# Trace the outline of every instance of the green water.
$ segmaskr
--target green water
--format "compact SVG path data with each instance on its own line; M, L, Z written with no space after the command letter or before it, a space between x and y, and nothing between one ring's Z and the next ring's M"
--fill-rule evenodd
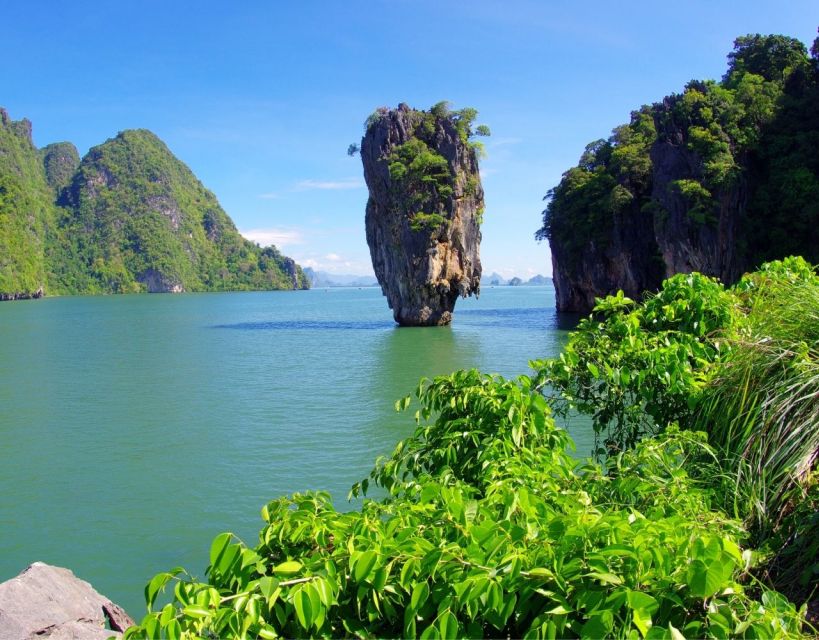
M509 375L528 372L527 360L557 354L567 334L558 323L551 287L485 289L479 300L459 300L452 328L397 329L379 289L323 290L295 292L87 297L14 302L0 305L0 581L10 578L36 559L67 567L139 618L145 612L141 589L153 574L181 564L201 577L212 537L228 529L252 544L261 525L259 510L267 501L282 494L311 489L329 489L342 509L349 486L368 472L376 455L386 453L413 429L411 414L396 414L392 403L415 388L418 379L469 366ZM591 450L587 437L579 439L579 452Z

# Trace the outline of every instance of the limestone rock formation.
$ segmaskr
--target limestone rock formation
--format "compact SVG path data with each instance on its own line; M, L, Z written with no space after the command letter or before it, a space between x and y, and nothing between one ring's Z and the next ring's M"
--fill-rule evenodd
M790 37L754 35L738 38L729 59L729 70L720 82L690 81L683 91L631 113L631 123L615 128L610 138L589 143L578 164L564 173L561 182L548 193L543 226L535 235L550 242L558 311L589 312L596 299L620 290L633 299L658 288L664 278L679 273L697 271L729 283L766 261L800 254L811 262L819 262L819 158L814 141L819 140L816 105L819 101L819 38L814 43L810 57L804 44Z
M76 577L70 570L35 562L16 577L0 584L0 640L22 640L40 638L89 640L116 637L134 623L121 608L100 594L88 583Z
M69 184L80 163L80 158L77 148L70 142L51 143L39 150L48 184L57 194Z
M366 234L375 273L397 323L403 326L449 325L457 298L479 293L481 270L479 247L481 238L480 225L484 204L476 151L470 140L474 110L451 111L439 104L428 112L415 110L402 103L395 110L379 109L370 119L360 148L369 197L366 209Z
M91 149L81 162L76 147L68 142L55 143L38 150L32 140L32 125L27 119L15 121L0 107L0 301L69 294L296 289L309 289L309 282L299 265L272 246L263 248L242 237L216 198L156 135L146 130L128 130Z
M18 121L11 120L6 111L0 108L0 300L9 300L39 297L46 286L47 269L45 263L45 230L53 214L53 201L52 193L47 184L41 162L31 137L31 123L25 119Z

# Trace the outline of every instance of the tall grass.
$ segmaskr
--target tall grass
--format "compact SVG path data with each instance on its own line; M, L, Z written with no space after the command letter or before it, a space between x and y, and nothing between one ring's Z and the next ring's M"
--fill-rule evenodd
M799 569L799 581L816 584L819 577L819 564L815 548L819 542L819 518L803 507L815 478L813 474L819 455L819 279L808 264L796 257L766 267L741 281L736 290L746 306L746 324L734 340L728 356L703 394L695 415L695 427L709 433L709 442L722 453L725 468L734 476L735 491L728 506L736 516L745 519L760 544L777 542L769 565L780 573L787 568L789 581L794 579L793 571ZM799 559L795 557L812 548L814 555Z

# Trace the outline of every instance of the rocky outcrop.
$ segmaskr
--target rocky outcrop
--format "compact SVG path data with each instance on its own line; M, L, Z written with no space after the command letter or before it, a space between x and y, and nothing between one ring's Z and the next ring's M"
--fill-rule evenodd
M654 106L657 139L650 149L653 183L651 197L657 203L660 214L654 216L653 225L654 237L665 268L664 278L679 273L698 272L719 278L725 282L734 282L742 272L739 256L736 246L738 223L747 205L747 184L742 174L724 188L713 188L707 212L696 212L696 204L676 186L680 181L693 180L700 184L706 181L703 158L691 147L689 127L674 119L675 103L681 101L683 96L673 96Z
M40 288L33 292L20 292L16 293L0 292L0 301L26 300L27 299L38 299L44 297L44 292L42 288Z
M77 148L70 142L51 143L39 151L45 172L47 182L57 195L69 184L80 163L80 158Z
M89 640L119 637L121 632L134 623L124 610L99 593L88 583L76 577L70 570L35 562L16 577L0 584L0 640L22 640L40 638Z
M687 182L696 188L706 181L703 158L691 147L687 123L676 121L675 106L682 96L672 96L651 108L657 137L647 150L651 169L644 184L637 188L631 185L632 199L620 209L600 215L596 235L567 247L559 242L551 241L553 271L557 310L587 313L594 307L595 299L620 290L633 299L641 297L644 292L658 289L663 279L675 274L695 271L731 282L737 279L743 268L737 248L737 230L747 199L746 181L741 175L723 188L712 187L708 201L701 206L678 186Z
M715 277L730 285L744 271L789 255L801 255L811 262L819 262L819 156L812 141L819 135L816 107L819 96L819 38L809 54L802 43L790 37L754 35L738 38L729 57L728 71L720 82L690 81L683 92L631 113L631 123L615 128L610 138L590 143L578 162L550 192L538 239L548 238L551 245L558 310L589 312L596 298L621 290L634 299L658 287L664 277L695 271Z
M471 131L462 121L459 130L457 113L416 111L401 103L395 110L380 109L370 120L361 147L364 175L369 191L365 222L367 239L376 276L397 323L403 326L449 325L457 298L479 293L481 270L479 247L481 238L480 225L484 204L476 154L468 139Z
M557 311L588 313L594 306L596 298L622 289L629 297L638 297L643 291L656 289L662 281L664 269L652 230L652 217L634 208L612 216L612 228L607 242L600 242L592 239L587 242L579 255L555 243L550 243Z

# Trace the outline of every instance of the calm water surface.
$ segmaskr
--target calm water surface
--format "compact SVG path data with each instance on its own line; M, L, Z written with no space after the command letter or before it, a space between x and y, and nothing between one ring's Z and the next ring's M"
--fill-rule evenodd
M397 329L379 289L345 289L283 292L58 298L0 304L0 581L13 576L35 559L68 567L137 617L144 615L143 587L153 574L181 564L201 577L212 537L228 529L253 545L261 525L259 510L270 498L311 488L331 490L339 508L345 508L349 485L366 475L377 455L388 453L397 440L413 431L412 413L395 414L393 401L414 389L419 378L472 366L509 376L528 372L528 360L557 354L567 334L555 312L552 287L487 288L478 300L460 300L452 328ZM581 436L577 451L587 453L592 445Z

